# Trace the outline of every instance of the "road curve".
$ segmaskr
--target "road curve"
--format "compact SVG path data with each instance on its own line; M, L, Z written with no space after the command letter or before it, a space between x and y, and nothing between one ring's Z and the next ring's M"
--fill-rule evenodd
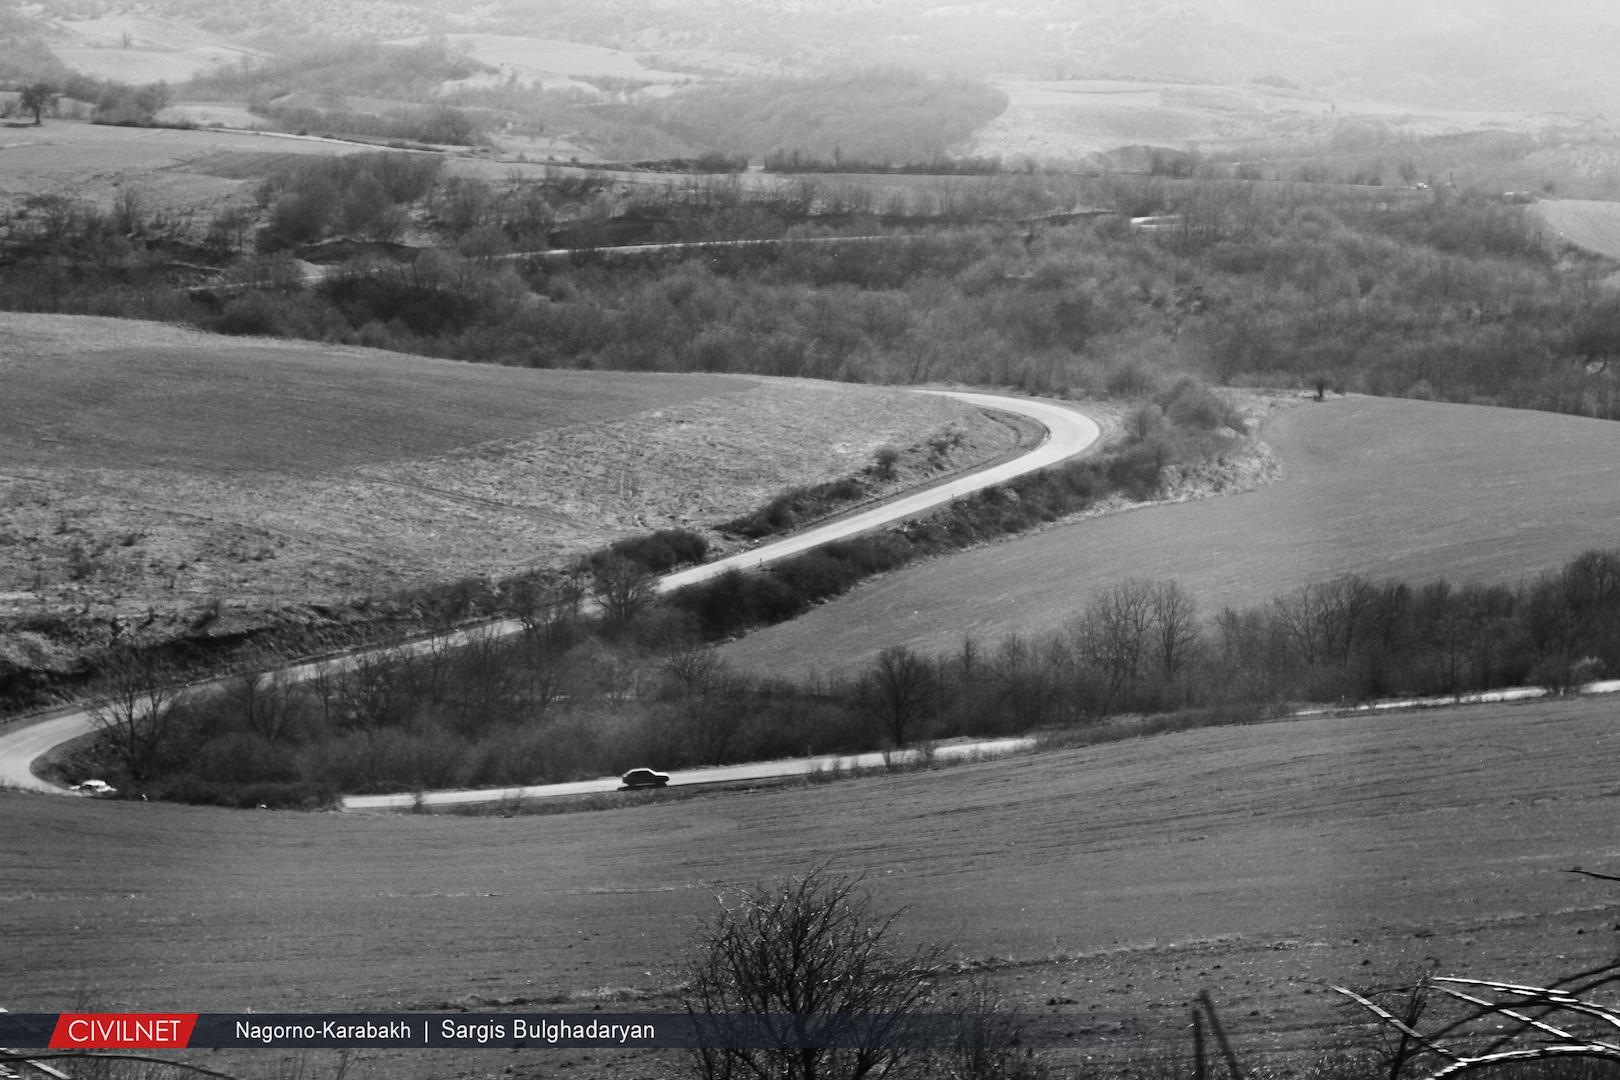
M668 592L737 569L754 568L924 512L959 497L1048 466L1088 449L1102 436L1096 421L1072 408L1053 401L953 390L918 390L951 397L973 406L1020 414L1041 424L1048 434L1036 448L1013 459L944 482L738 554L664 576L656 583L659 592ZM58 794L71 793L34 775L31 764L56 746L93 731L93 722L85 709L47 715L0 734L0 786ZM293 681L307 681L323 666L340 669L352 662L352 657L298 663L285 670ZM513 618L476 628L476 632L506 636L521 632L521 624ZM805 772L811 767L775 762L781 771L749 774L748 779ZM610 790L618 785L616 779L561 786L586 791ZM512 789L481 793L488 802L509 797ZM406 650L426 650L433 643L426 641L403 645ZM344 800L345 807L377 804L354 797ZM453 644L466 639L469 630L448 635ZM456 793L460 802L474 801L472 793ZM713 770L705 770L707 780L714 780ZM407 806L415 796L404 796Z

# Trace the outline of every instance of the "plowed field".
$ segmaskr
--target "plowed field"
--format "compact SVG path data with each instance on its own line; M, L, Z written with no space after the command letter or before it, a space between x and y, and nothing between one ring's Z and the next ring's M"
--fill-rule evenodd
M1184 1046L1187 1000L1209 989L1245 1063L1267 1050L1320 1043L1330 1025L1355 1019L1323 985L1383 986L1427 968L1530 982L1611 960L1620 921L1620 889L1563 870L1620 871L1613 702L1591 700L1298 721L1198 731L915 774L693 800L574 815L502 819L245 812L0 794L0 916L7 936L0 967L11 1010L85 1006L134 1011L476 1008L670 1010L689 934L726 888L832 860L836 870L865 875L882 908L909 907L899 925L908 939L947 940L951 957L985 966L1017 1006L1065 1018L1077 1053L1123 1053L1141 1044ZM573 1066L594 1075L667 1076L669 1065L610 1054L504 1052L359 1057L359 1076L530 1074Z

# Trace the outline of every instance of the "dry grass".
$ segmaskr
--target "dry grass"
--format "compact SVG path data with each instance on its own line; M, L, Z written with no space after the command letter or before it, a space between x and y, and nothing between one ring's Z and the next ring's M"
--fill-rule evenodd
M312 138L283 137L211 130L141 129L51 119L42 125L0 130L0 215L10 219L29 197L43 193L67 195L108 207L123 184L136 184L147 209L175 214L208 212L224 202L242 198L249 182L245 179L216 177L178 167L194 159L225 152L318 155L346 154L371 149L362 145Z
M947 400L897 391L812 382L717 375L656 375L515 369L303 344L223 339L150 324L66 317L0 316L0 369L9 391L0 404L0 505L5 507L0 554L0 611L21 614L72 608L102 617L181 622L216 599L233 619L466 576L507 574L552 563L630 532L681 524L702 528L749 510L782 489L857 472L885 445L911 446L952 423L969 433L955 466L1006 451L1015 437L1005 426Z
M887 575L788 624L760 631L725 649L730 660L753 670L779 672L852 667L891 643L935 651L953 649L967 633L989 642L1008 632L1054 629L1097 592L1129 577L1176 578L1193 593L1204 612L1261 602L1308 582L1351 571L1379 579L1515 582L1591 548L1613 547L1620 508L1620 424L1537 412L1377 398L1344 398L1279 412L1261 432L1283 461L1283 479L1251 493L1094 518Z
M1349 119L1375 121L1407 136L1416 137L1473 129L1540 131L1553 119L1547 115L1506 111L1481 112L1407 107L1321 95L1257 83L1227 85L1097 79L1045 80L1002 80L999 85L1009 98L1009 109L975 133L958 151L966 154L1074 158L1133 145L1188 147L1226 147L1243 144L1325 139Z
M220 65L229 65L264 55L261 51L240 46L227 39L184 22L126 11L85 19L61 21L58 25L58 40L55 51L69 68L96 77L137 84L164 80L178 83Z
M1620 203L1603 201L1567 200L1540 201L1534 208L1562 241L1612 259L1620 259Z
M1106 1053L1142 1040L1180 1042L1189 997L1209 988L1243 1057L1316 1039L1327 1022L1349 1018L1323 984L1377 986L1429 965L1533 982L1610 956L1618 907L1612 886L1561 873L1568 866L1615 870L1612 706L1588 700L1220 728L897 776L563 816L496 818L282 814L0 795L0 857L10 1009L57 1009L88 986L102 1007L188 1010L413 1009L542 1001L587 1008L604 986L668 1008L684 939L718 888L803 869L830 856L839 872L865 873L884 906L907 905L906 934L954 942L951 955L992 975L1020 1007L1068 1018L1078 1046ZM388 1076L442 1066L436 1056L395 1060ZM497 1059L458 1056L463 1071ZM580 1058L554 1054L535 1061L557 1066Z

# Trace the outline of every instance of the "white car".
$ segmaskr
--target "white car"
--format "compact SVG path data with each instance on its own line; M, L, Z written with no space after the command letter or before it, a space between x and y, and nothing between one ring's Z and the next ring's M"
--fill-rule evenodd
M623 787L619 790L653 787L662 787L667 785L670 779L668 775L648 768L636 768L623 775L622 779Z
M73 785L72 790L91 796L108 796L117 794L117 790L101 779L90 779L77 784Z

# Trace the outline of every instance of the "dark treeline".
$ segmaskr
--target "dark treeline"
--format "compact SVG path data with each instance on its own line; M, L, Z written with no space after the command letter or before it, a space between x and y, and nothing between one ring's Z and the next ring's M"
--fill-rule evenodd
M1312 583L1256 607L1202 615L1189 594L1175 581L1126 580L1101 594L1053 634L1011 636L993 644L966 639L955 655L925 658L897 646L856 680L891 698L896 665L920 668L923 691L907 716L922 734L980 731L970 717L1017 717L1016 731L1124 713L1262 709L1290 701L1349 703L1389 697L1453 695L1530 684L1561 692L1620 671L1620 551L1587 552L1558 569L1514 586L1371 581L1355 574Z
M673 97L661 106L664 125L691 131L709 143L708 148L744 153L754 159L784 151L798 151L810 158L835 161L844 159L896 164L945 158L950 148L1006 109L1007 99L1000 90L977 80L928 77L896 66L802 79L751 80L699 87Z
M975 79L937 78L890 66L803 78L752 78L702 84L652 102L613 100L568 104L555 99L535 99L517 92L474 92L464 98L471 104L499 105L531 119L529 124L575 131L612 157L689 157L707 152L743 155L755 161L787 153L842 169L842 162L868 162L879 167L949 159L950 149L1005 110L1008 101L1001 90ZM685 147L676 155L655 147ZM548 100L549 108L538 108L539 100Z
M1125 581L1098 596L1057 632L982 642L968 636L952 654L931 657L894 645L857 673L794 683L737 673L698 641L681 604L659 604L647 590L626 601L625 582L648 580L624 552L601 556L552 587L515 586L523 631L507 639L476 631L461 645L447 634L417 646L367 654L346 672L332 665L299 685L275 674L243 673L213 697L145 710L140 689L120 698L116 668L96 767L127 789L182 800L241 805L315 805L346 792L548 782L616 772L650 763L672 768L796 755L901 747L941 738L1077 728L1123 713L1175 713L1162 726L1250 719L1285 701L1356 701L1387 695L1447 695L1531 683L1559 692L1620 669L1620 551L1588 552L1559 569L1512 587L1370 581L1349 575L1309 585L1256 607L1204 616L1176 581ZM143 740L120 738L119 708L144 717ZM159 672L127 672L142 688ZM595 617L583 612L587 596L601 605Z
M892 159L870 160L840 156L821 158L794 149L771 151L764 156L763 167L766 172L794 174L811 173L885 174L942 176L963 175L994 175L1002 172L1004 167L1000 157L939 158L923 161L896 162Z
M306 291L284 276L285 289L191 301L160 294L175 274L112 233L89 234L97 214L31 206L8 226L9 247L30 252L30 271L0 277L0 308L167 318L219 330L299 337L517 365L677 371L731 371L898 383L949 380L1051 393L1144 395L1190 374L1215 384L1306 386L1620 417L1620 351L1614 298L1598 285L1603 266L1557 259L1521 206L1444 190L1382 199L1330 190L1196 181L1035 176L960 177L888 189L803 176L756 189L733 178L655 187L627 197L599 178L562 176L529 184L437 175L425 194L380 198L378 169L333 163L266 184L256 228L207 227L233 259L355 230L378 239L426 230L441 246L407 264L356 267ZM563 240L568 246L888 232L896 238L884 243L747 246L614 259L512 261L498 256ZM1116 207L1119 215L1061 225L1026 222L1079 203ZM1155 230L1132 229L1124 216L1157 215ZM276 276L249 266L252 281Z
M278 172L261 181L256 193L257 205L265 211L268 219L257 239L260 251L276 251L337 235L387 241L397 240L409 223L408 208L435 190L443 170L443 159L437 156L376 152L310 160L295 169Z

